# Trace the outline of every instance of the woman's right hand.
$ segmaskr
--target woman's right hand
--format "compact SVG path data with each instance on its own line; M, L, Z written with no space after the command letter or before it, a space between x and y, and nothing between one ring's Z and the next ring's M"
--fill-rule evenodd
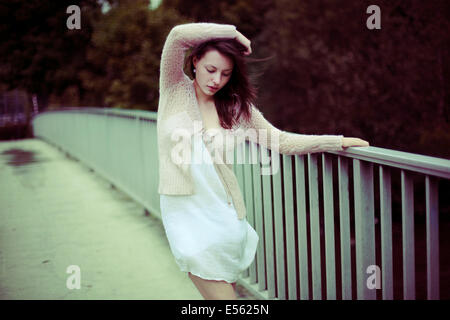
M252 52L251 45L251 41L243 35L243 34L236 30L236 31L238 35L235 38L235 39L248 49L244 52L244 55L250 55Z
M349 137L343 137L342 142L342 146L343 148L354 147L365 147L369 146L369 142L366 141L359 138Z

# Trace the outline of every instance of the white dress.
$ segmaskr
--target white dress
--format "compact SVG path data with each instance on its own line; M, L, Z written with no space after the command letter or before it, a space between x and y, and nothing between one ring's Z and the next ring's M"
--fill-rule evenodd
M239 220L233 204L228 204L226 192L212 162L210 154L204 143L201 135L193 135L191 170L192 176L195 186L195 193L191 195L160 195L160 206L163 223L170 248L181 271L191 273L204 279L213 280L223 280L229 283L235 282L240 276L241 272L248 268L254 259L259 238L256 232L246 219Z

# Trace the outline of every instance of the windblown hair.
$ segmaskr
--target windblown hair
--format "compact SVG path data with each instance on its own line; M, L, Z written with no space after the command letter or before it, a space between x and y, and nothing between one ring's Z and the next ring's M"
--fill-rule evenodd
M220 123L223 128L230 129L236 124L240 122L242 116L244 120L249 121L251 113L251 105L255 104L257 89L251 84L244 55L246 48L235 39L221 39L217 38L201 43L193 48L186 60L186 67L190 72L192 77L195 78L193 61L193 57L200 59L210 50L215 49L232 60L234 65L231 77L225 86L218 91L214 96L214 100Z

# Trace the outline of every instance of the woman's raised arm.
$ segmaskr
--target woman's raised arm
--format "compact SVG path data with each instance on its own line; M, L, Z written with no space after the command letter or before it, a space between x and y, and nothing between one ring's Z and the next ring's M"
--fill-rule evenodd
M162 52L160 64L160 91L163 91L182 80L184 76L184 70L183 72L185 53L187 49L200 43L215 38L234 38L238 36L235 25L224 24L208 23L202 22L204 23L190 23L178 25L172 28L166 39Z

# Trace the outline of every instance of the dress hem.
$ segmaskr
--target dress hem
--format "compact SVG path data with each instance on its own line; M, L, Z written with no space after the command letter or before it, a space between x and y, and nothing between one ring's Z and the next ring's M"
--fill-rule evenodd
M190 270L182 269L181 270L181 271L186 273L190 273L205 280L223 281L224 281L231 284L234 283L236 283L239 278L240 280L240 277L238 277L233 281L228 280L223 278L206 277L194 271L194 272Z

